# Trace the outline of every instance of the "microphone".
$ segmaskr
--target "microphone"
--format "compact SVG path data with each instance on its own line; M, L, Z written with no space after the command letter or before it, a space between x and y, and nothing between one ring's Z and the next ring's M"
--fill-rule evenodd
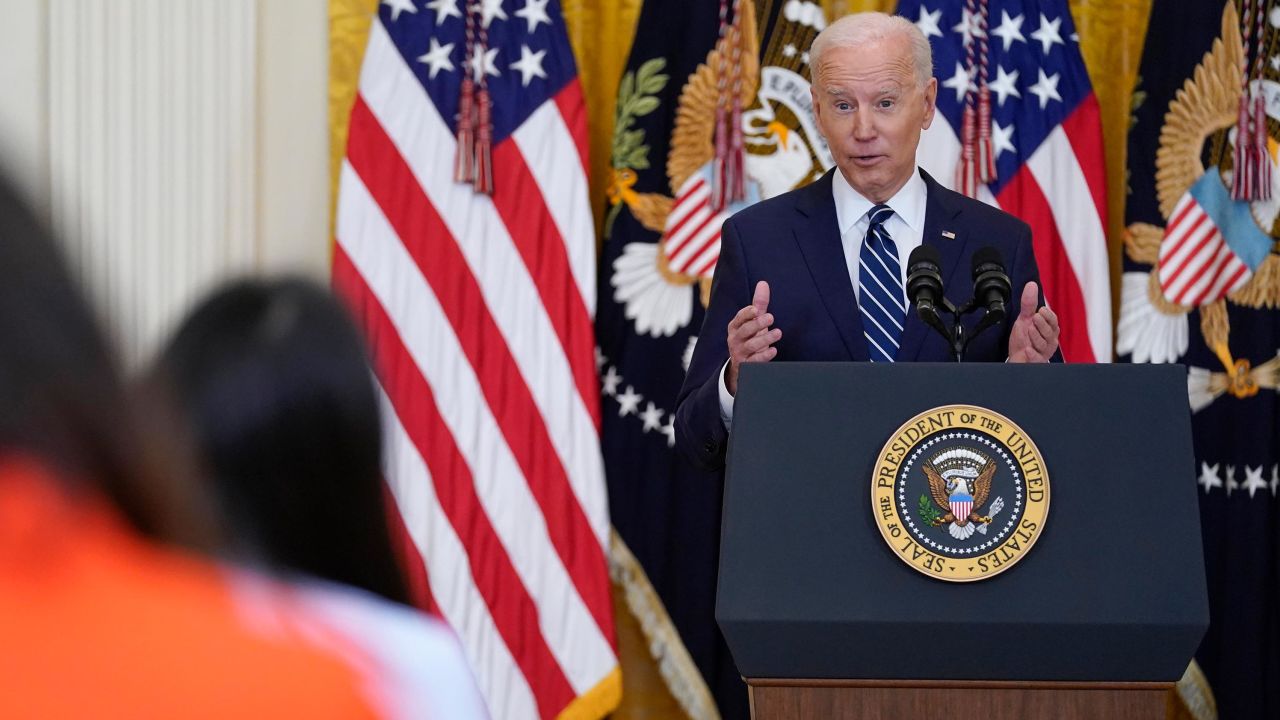
M998 250L989 245L976 251L972 258L972 273L974 285L974 302L980 307L986 307L986 314L974 330L973 335L986 328L999 323L1004 320L1007 314L1007 306L1011 298L1011 283Z
M937 305L946 306L940 267L941 258L937 249L929 245L920 245L912 251L909 258L906 288L908 296L922 321L942 334L951 343L952 335L940 318Z
M999 313L1002 317L1005 313L1005 307L1011 297L1011 282L1006 272L999 252L994 247L986 246L975 252L972 258L972 272L974 283L974 298L982 306L987 308L988 313Z

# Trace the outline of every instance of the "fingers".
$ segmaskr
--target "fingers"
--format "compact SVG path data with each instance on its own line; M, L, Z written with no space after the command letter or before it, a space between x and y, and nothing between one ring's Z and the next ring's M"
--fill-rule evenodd
M1059 330L1058 319L1055 313L1047 306L1039 307L1038 284L1034 282L1029 282L1024 286L1020 299L1020 311L1013 328L1010 340L1010 359L1016 362L1047 362L1056 350L1058 345Z
M727 341L730 362L725 375L726 388L730 395L736 395L737 381L739 366L744 362L767 362L777 356L777 349L771 345L781 339L781 330L771 327L774 319L771 313L763 312L762 308L767 306L768 298L768 285L762 282L757 285L756 297L752 299L754 304L741 308L727 326Z
M1056 314L1046 305L1037 311L1037 316L1042 316L1052 329L1055 334L1059 332L1059 322Z
M745 362L767 362L773 359L777 354L777 348L771 346L760 351L745 359Z
M732 349L735 339L740 343L750 339L772 326L774 318L771 312L756 316L754 306L744 307L730 324L728 329L729 335L729 343ZM741 322L737 322L738 316L742 316L744 312L748 315Z
M1023 289L1020 301L1020 315L1025 316L1029 316L1036 312L1038 304L1038 285L1033 281L1026 284Z
M767 311L770 298L770 288L766 281L761 280L756 284L752 304L756 309L758 314L763 314Z
M1056 321L1051 322L1043 312L1038 312L1033 317L1033 322L1035 330L1034 335L1037 335L1046 342L1056 341L1058 333Z
M748 358L761 352L769 348L781 338L781 330L776 328L762 330L742 345L744 355Z
M731 363L734 367L743 362L767 361L776 356L776 349L771 346L781 338L781 330L773 328L774 316L766 311L769 300L769 288L767 282L761 281L756 286L752 304L741 308L729 323L727 329L727 344Z
M1060 332L1057 315L1047 306L1029 313L1020 314L1011 331L1009 346L1010 353L1009 358L1011 362L1022 362L1039 363L1048 362L1057 349Z
M1011 359L1016 362L1048 362L1058 347L1059 330L1056 315L1047 308L1042 308L1030 316L1020 317L1015 327L1010 341Z
M1036 358L1036 348L1032 344L1031 336L1036 333L1028 332L1030 328L1024 323L1019 323L1014 326L1014 336L1009 338L1009 346L1013 351L1016 347L1016 357L1018 357L1018 363L1032 363Z
M765 313L764 315L745 321L735 329L731 327L727 340L731 359L739 361L777 341L781 336L781 330L771 328L774 319L771 313Z
M745 323L755 319L759 313L754 306L749 305L739 310L731 320L728 326L728 330L731 336Z
M1038 326L1038 324L1045 321L1037 315L1035 319L1037 326L1035 330L1028 332L1028 338L1030 342L1030 346L1040 359L1047 359L1052 352L1052 344L1049 338L1045 336Z

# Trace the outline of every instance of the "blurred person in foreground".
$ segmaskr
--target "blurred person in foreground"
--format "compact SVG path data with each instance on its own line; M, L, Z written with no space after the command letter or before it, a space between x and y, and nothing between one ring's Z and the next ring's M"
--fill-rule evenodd
M175 453L162 452L140 429L139 414L129 403L106 343L48 234L6 182L0 181L0 332L5 340L0 346L0 717L179 717L194 718L269 717L347 718L374 716L381 708L348 656L311 641L321 619L298 607L278 585L221 569L189 552L216 546L217 524Z
M329 619L340 634L362 649L376 665L374 684L406 716L463 718L483 716L484 709L456 637L448 627L409 607L409 594L394 551L388 523L389 497L382 480L379 402L360 334L338 301L326 289L300 279L236 281L211 295L192 312L160 355L149 377L149 387L169 403L179 423L187 428L203 477L227 511L234 537L232 549L241 559L266 567L294 584L303 603Z

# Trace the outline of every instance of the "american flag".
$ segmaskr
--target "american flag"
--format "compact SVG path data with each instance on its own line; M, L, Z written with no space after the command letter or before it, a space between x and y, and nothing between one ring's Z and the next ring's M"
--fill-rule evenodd
M383 0L369 34L341 173L333 267L334 287L349 301L365 331L384 403L385 477L397 507L417 598L457 630L494 718L596 717L612 709L621 693L606 557L609 523L599 438L600 414L592 321L595 308L595 239L587 186L585 105L558 3L553 0L487 0L472 6L458 0ZM490 196L453 180L462 73L484 74L492 101L494 190Z
M732 213L746 206L745 203L733 204L716 212L711 203L712 188L710 162L705 167L692 175L680 189L674 200L671 212L668 216L663 238L663 250L670 268L675 272L706 279L712 278L719 255L721 226Z
M1159 249L1158 276L1164 297L1181 306L1199 307L1219 300L1244 286L1252 277L1250 269L1228 242L1220 225L1231 226L1231 211L1239 207L1229 196L1229 192L1218 176L1206 172L1174 206ZM1260 249L1266 249L1269 243L1263 240Z
M934 124L923 134L918 153L919 162L937 181L954 188L962 144L960 140L966 92L980 85L979 67L968 60L966 40L975 37L975 50L985 44L992 115L991 137L995 156L996 180L979 187L978 198L999 207L1031 225L1034 249L1047 301L1062 319L1060 344L1066 361L1108 363L1113 355L1109 267L1106 240L1106 186L1099 110L1079 48L1066 0L902 0L897 11L915 23L931 42L939 86ZM987 21L985 33L979 19L985 6Z

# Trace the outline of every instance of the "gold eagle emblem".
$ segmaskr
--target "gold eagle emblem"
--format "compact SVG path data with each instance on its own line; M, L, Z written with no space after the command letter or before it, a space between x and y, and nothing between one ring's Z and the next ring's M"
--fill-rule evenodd
M1175 96L1164 118L1156 160L1156 193L1161 214L1168 222L1177 203L1207 171L1203 160L1207 144L1218 164L1207 169L1215 173L1231 169L1233 133L1240 98L1243 47L1235 5L1227 2L1223 12L1220 35ZM1123 244L1130 260L1152 266L1146 277L1126 272L1117 349L1120 353L1134 352L1135 361L1173 362L1180 353L1158 347L1134 350L1146 336L1185 351L1185 316L1195 308L1175 303L1164 295L1159 278L1159 254L1166 237L1165 228L1147 223L1134 223L1127 227ZM1230 327L1226 302L1255 309L1280 307L1280 256L1275 245L1246 283L1224 297L1199 307L1201 333L1226 371L1204 378L1211 398L1226 392L1241 398L1256 394L1260 388L1275 389L1280 383L1280 358L1272 358L1255 367L1246 359L1234 358L1229 349ZM1274 238L1280 222L1280 194L1273 191L1271 200L1251 202L1250 211L1259 228ZM1268 137L1269 160L1275 167L1280 146ZM1161 318L1182 321L1182 326L1162 324Z
M967 478L962 474L947 480L932 462L926 463L921 467L929 482L930 493L934 502L944 513L932 521L932 525L940 526L955 522L956 526L963 527L969 523L990 524L992 517L981 515L978 511L988 500L994 474L997 466L994 461L988 459L978 472L976 478ZM966 517L957 517L953 512L952 497L960 493L972 496L972 510Z

